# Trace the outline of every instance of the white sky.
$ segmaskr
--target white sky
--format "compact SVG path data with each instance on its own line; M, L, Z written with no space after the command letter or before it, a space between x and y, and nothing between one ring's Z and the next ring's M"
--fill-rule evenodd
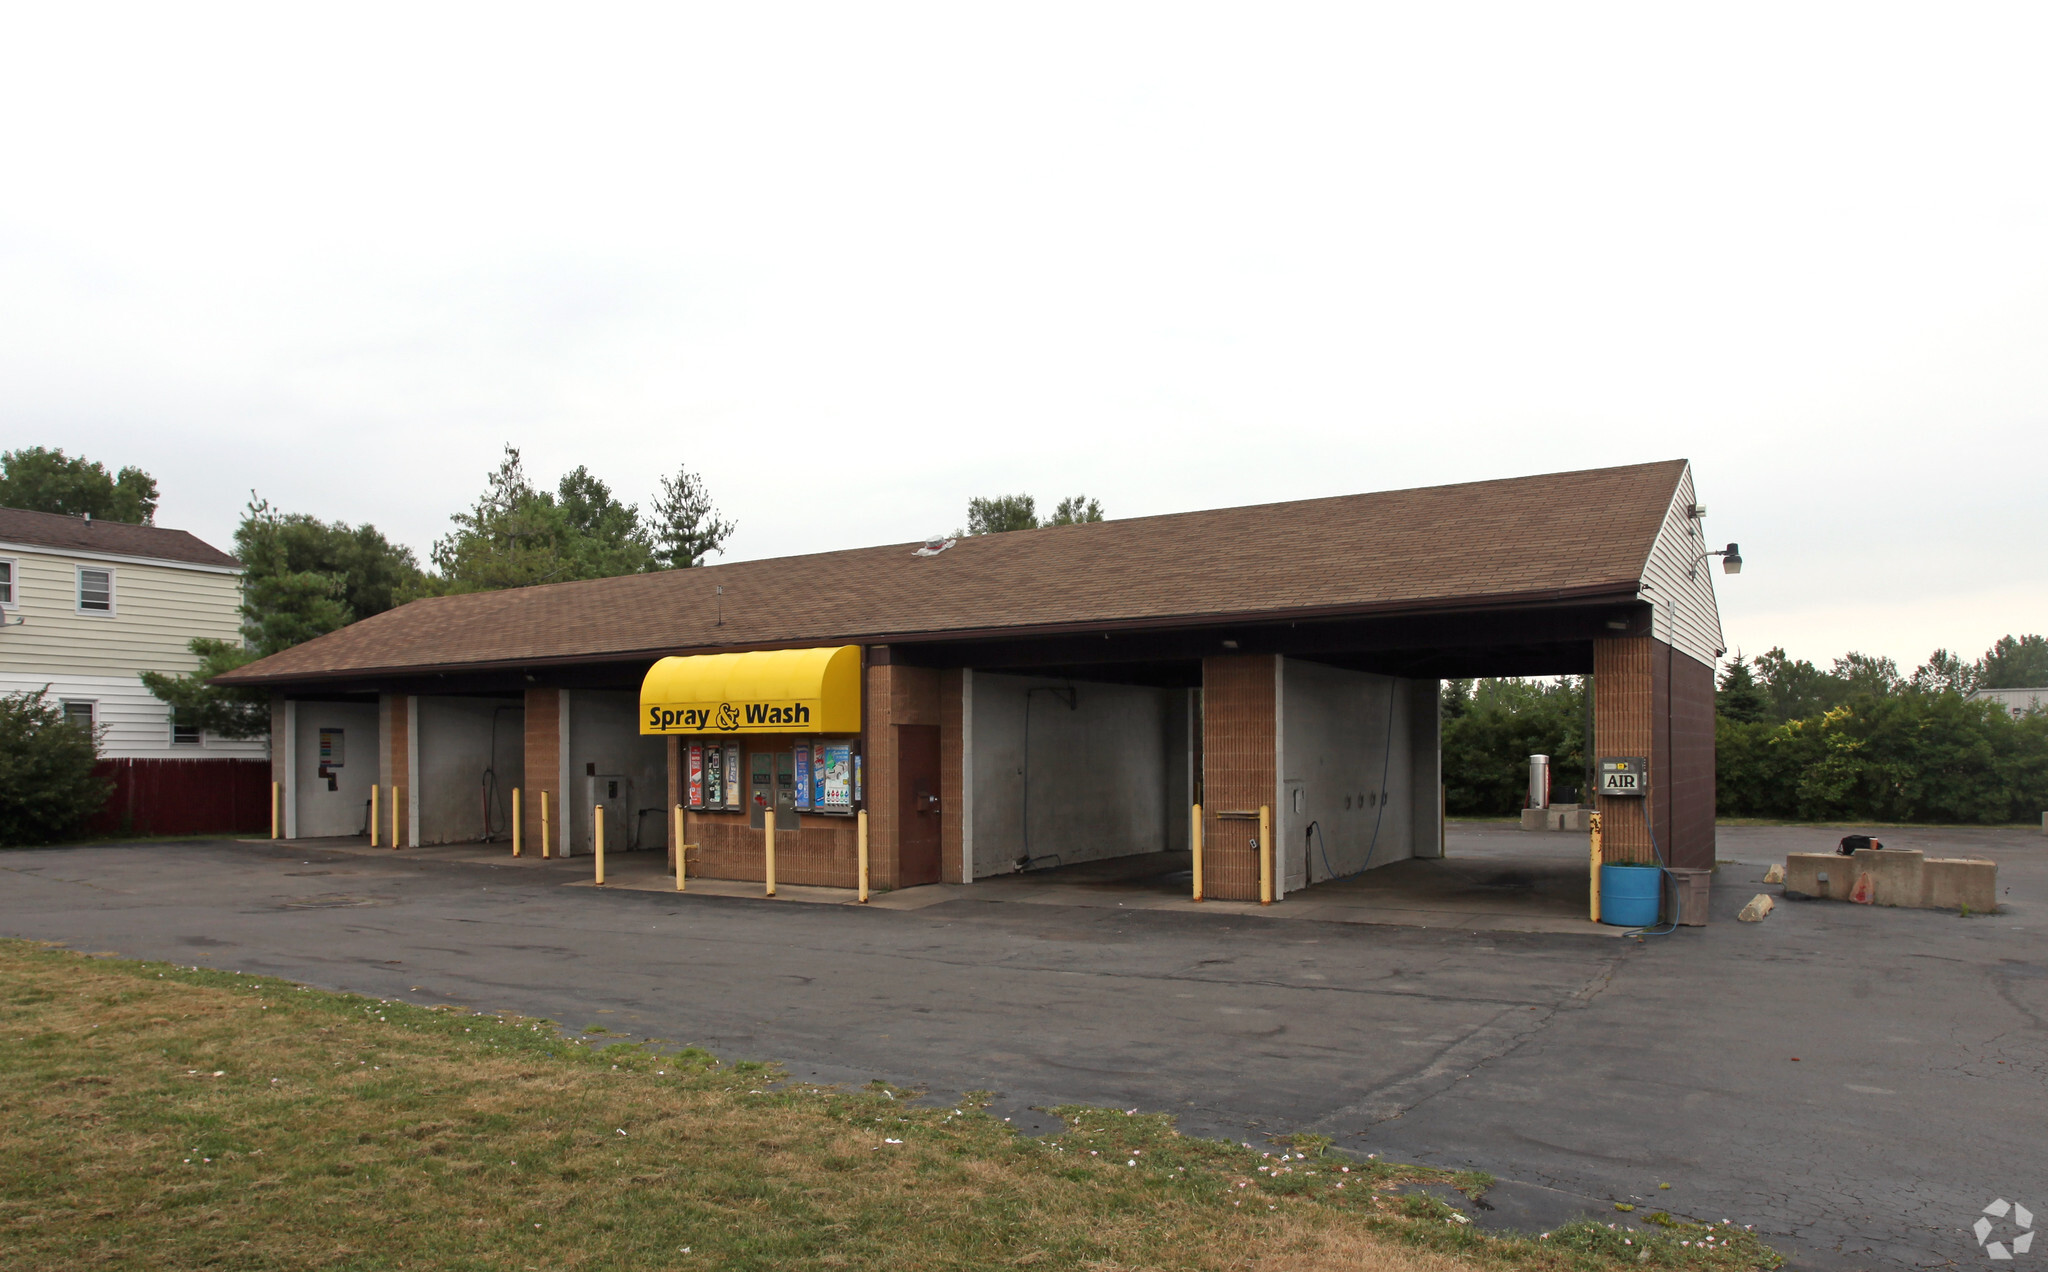
M225 545L251 487L286 509L371 523L424 552L512 440L544 480L581 461L638 501L680 461L698 469L739 526L728 560L917 538L961 524L970 494L1089 492L1115 517L1685 456L1696 464L1712 540L1742 542L1746 573L1719 579L1730 644L1826 660L1851 647L1916 663L1939 644L1973 655L2005 632L2048 630L2041 477L2048 454L2048 8L2021 6L1118 5L328 6L13 5L0 12L0 446L51 445L158 476L164 523Z

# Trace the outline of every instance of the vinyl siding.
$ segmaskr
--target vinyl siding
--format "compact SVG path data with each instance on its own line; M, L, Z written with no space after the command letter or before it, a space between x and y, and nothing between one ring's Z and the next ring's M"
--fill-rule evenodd
M19 676L71 676L132 678L142 670L191 673L198 664L188 645L195 636L238 641L241 582L239 573L165 565L102 561L12 547L0 553L15 562L16 602L6 610L8 619L23 618L25 624L0 630L0 674ZM77 609L77 571L81 566L113 573L114 608L112 613L80 613Z
M1653 605L1655 620L1654 635L1704 665L1714 667L1726 648L1712 579L1721 569L1718 557L1693 565L1711 547L1726 546L1707 542L1699 520L1690 515L1697 499L1690 464L1685 467L1643 572L1643 598Z
M269 752L266 740L226 740L205 734L198 745L171 743L170 707L150 694L136 676L84 676L72 674L27 673L0 669L0 693L47 689L50 699L94 702L96 724L101 727L100 753L105 758L184 759L262 758ZM24 631L26 627L9 630L8 637Z

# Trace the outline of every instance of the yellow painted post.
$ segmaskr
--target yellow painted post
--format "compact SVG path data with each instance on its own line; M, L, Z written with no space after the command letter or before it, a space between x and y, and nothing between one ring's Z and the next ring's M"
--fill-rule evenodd
M543 790L540 795L541 858L545 860L551 858L551 833L549 817L549 792Z
M1259 812L1260 890L1261 905L1270 905L1274 899L1272 827L1272 811L1270 806L1261 805Z
M858 901L863 904L868 903L870 894L869 870L868 812L863 808L857 815Z
M280 829L280 814L281 801L280 794L281 786L280 782L272 781L271 786L271 836L273 840L281 838Z
M1603 830L1601 813L1595 812L1589 815L1590 835L1590 920L1598 924L1601 916L1600 887L1600 873L1603 851Z
M511 809L512 831L511 839L512 855L516 858L520 856L522 851L522 793L520 788L513 788L511 794Z
M370 793L369 847L379 847L380 835L379 815L380 809L380 787L373 783Z
M775 845L774 841L776 814L772 805L765 810L764 819L765 865L765 896L772 897L776 895L775 865Z
M392 788L391 809L390 813L392 849L396 850L401 847L400 838L400 807L403 796L403 789L395 784Z
M605 862L604 806L601 802L594 808L594 843L595 883L601 887L605 882L604 866Z
M675 845L675 869L676 891L681 892L686 891L686 854L688 846L685 842L685 813L683 804L676 804L674 808L673 819L674 829L672 838Z
M1204 874L1204 858L1202 808L1197 802L1191 810L1192 901L1203 902Z

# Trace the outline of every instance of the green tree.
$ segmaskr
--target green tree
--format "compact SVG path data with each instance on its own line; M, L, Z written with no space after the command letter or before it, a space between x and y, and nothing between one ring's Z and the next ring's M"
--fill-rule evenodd
M1913 674L1909 682L1915 688L1925 692L1949 692L1968 694L1976 687L1977 669L1975 665L1964 661L1957 655L1945 649L1937 649Z
M619 502L606 483L581 466L561 478L553 492L541 490L527 477L519 450L507 444L499 467L487 478L485 491L470 509L453 515L454 530L435 543L432 556L437 571L420 589L432 593L472 592L701 565L708 554L718 552L734 526L719 516L700 480L686 468L663 480L650 517L642 518L637 505Z
M1718 687L1716 707L1719 715L1740 723L1756 723L1767 719L1771 704L1739 650L1722 674Z
M213 677L393 607L422 577L411 549L391 543L371 525L351 526L302 514L282 514L253 492L235 536L236 553L243 563L242 642L195 638L188 646L201 662L195 675L145 672L140 677L151 693L171 706L179 718L224 738L265 737L269 727L268 699L261 691L221 687L206 683Z
M1780 722L1816 716L1841 702L1845 693L1841 682L1827 672L1821 672L1812 662L1791 659L1782 648L1774 648L1752 660L1757 679L1770 705L1770 720Z
M1103 510L1099 500L1082 495L1075 495L1060 500L1051 519L1044 524L1055 526L1100 522L1104 520Z
M724 542L736 528L733 522L720 518L700 478L686 466L680 466L675 476L662 478L659 494L652 501L649 532L652 540L654 559L659 568L668 569L702 566L707 556L722 552Z
M417 586L422 574L411 549L388 541L374 526L326 522L307 514L282 514L254 493L234 536L237 556L244 562L243 631L256 656L266 656L394 607Z
M1026 493L987 498L975 497L969 500L966 535L981 535L1039 528L1035 499Z
M176 675L154 672L140 672L140 679L154 696L172 706L177 723L189 723L219 737L245 739L266 737L270 727L270 706L267 693L261 690L230 688L207 683L214 677L242 667L260 657L255 650L239 642L196 637L188 646L200 659L200 668L192 675Z
M60 449L30 447L0 453L0 506L74 516L90 515L100 519L137 524L150 524L159 502L156 480L138 467L126 467L111 475L102 464L79 457L69 457Z
M1454 815L1509 816L1525 805L1529 755L1550 755L1555 793L1561 798L1578 785L1586 766L1586 704L1591 682L1582 676L1557 679L1489 678L1477 680L1464 711L1443 721L1442 758L1447 805Z
M67 719L58 703L50 701L45 689L0 694L0 846L19 846L52 842L73 834L105 807L113 783L94 774L98 742L91 731Z
M1831 677L1841 685L1845 699L1860 696L1887 697L1903 689L1905 685L1894 660L1889 657L1865 655L1853 651L1834 661Z
M1976 688L2023 688L2048 687L2048 640L2039 635L2009 636L2000 639L1976 664Z

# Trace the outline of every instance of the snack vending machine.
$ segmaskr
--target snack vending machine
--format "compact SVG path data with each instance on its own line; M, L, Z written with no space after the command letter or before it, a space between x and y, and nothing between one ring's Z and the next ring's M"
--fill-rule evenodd
M704 758L701 807L708 809L721 809L725 806L723 746L711 745L704 748Z

